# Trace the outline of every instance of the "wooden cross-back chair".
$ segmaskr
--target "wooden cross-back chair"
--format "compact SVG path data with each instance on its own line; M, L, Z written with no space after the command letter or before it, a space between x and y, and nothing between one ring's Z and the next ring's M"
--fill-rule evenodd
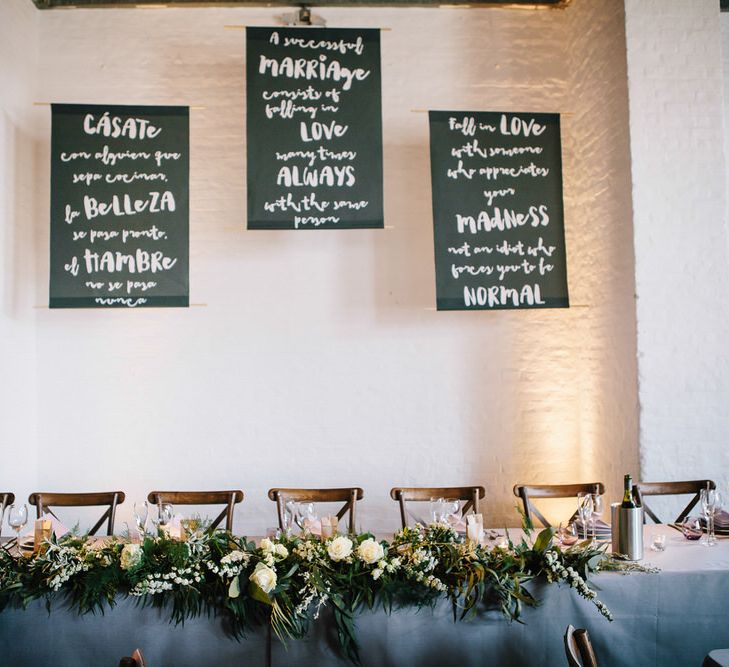
M645 496L687 495L694 494L690 501L677 517L675 523L683 522L700 500L700 491L705 488L716 489L716 483L710 479L670 482L639 482L633 486L633 494L635 498L644 509L644 522L647 514L656 524L664 523L645 502Z
M49 514L58 519L51 506L62 507L73 507L106 506L106 509L100 518L87 533L94 536L106 521L107 526L106 535L113 535L115 514L118 505L124 502L125 494L121 490L112 492L72 493L60 493L38 492L32 493L29 497L29 504L36 506L37 518L41 518L45 514Z
M564 638L565 651L569 667L598 667L596 656L586 629L575 629L572 625L568 625Z
M140 649L135 649L131 656L122 657L119 663L119 667L147 667L147 663Z
M222 510L211 523L211 528L217 528L225 518L225 529L229 531L233 530L233 520L235 505L243 501L244 495L243 490L223 490L221 491L153 491L148 494L148 501L156 506L165 503L176 505L224 505Z
M0 535L2 531L2 526L5 512L8 506L12 505L15 501L15 495L10 492L0 492Z
M462 516L465 516L468 512L479 513L479 501L485 497L485 488L481 486L465 486L461 487L395 487L391 489L390 494L391 498L399 503L402 526L407 528L409 511L406 506L406 502L425 502L437 498L457 499L465 502L461 509Z
M284 531L285 525L284 516L286 502L290 500L297 502L321 502L334 503L343 502L344 504L336 514L340 521L348 513L348 533L355 533L356 509L356 502L363 499L363 490L358 487L348 487L346 488L308 489L294 488L273 488L268 491L268 497L276 502L278 519L280 529Z
M603 482L554 485L514 485L513 494L522 500L524 513L527 520L533 524L533 517L537 518L545 528L551 527L551 524L535 506L531 500L535 499L562 498L576 497L580 493L604 494L605 489ZM576 511L570 519L571 521L576 515Z

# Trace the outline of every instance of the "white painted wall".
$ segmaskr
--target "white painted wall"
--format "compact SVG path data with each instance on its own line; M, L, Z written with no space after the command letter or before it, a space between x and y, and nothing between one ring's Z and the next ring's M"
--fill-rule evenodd
M729 360L724 339L729 328L729 263L725 214L726 204L719 7L713 0L626 0L626 34L628 59L635 240L640 414L641 467L644 480L666 480L711 477L725 490L729 481L729 450L726 445L729 428Z
M38 483L38 465L37 458L38 428L36 323L36 280L38 263L45 261L35 246L34 227L39 215L35 193L38 169L32 100L37 61L36 45L38 13L28 2L0 3L0 407L0 490L22 492Z
M204 305L184 310L58 311L23 309L37 321L37 419L26 443L39 451L38 474L15 486L25 495L32 483L49 490L123 488L129 496L120 518L128 518L132 503L152 488L244 488L248 497L237 515L237 529L255 535L274 523L274 511L265 491L273 485L318 486L357 484L366 489L360 517L365 528L394 529L399 516L387 493L392 485L485 484L487 523L517 523L511 487L516 482L566 482L602 478L616 494L623 471L637 467L637 407L633 265L625 70L623 15L619 3L581 0L566 10L320 9L331 26L383 27L382 48L386 225L392 229L320 233L246 232L244 32L223 28L227 24L267 25L284 9L79 10L39 12L36 97L45 101L201 105L191 118L191 302ZM549 311L441 313L435 311L427 116L413 111L431 108L563 111L563 150L569 283L574 309ZM16 289L32 290L35 304L47 304L50 110L28 107L25 116L43 126L34 186L36 236L22 259L35 267L32 275L10 271ZM0 468L1 481L16 479Z
M724 149L723 153L725 169L725 192L729 190L729 12L720 12L721 67L722 89L723 128L724 144ZM725 197L725 223L729 231L729 198ZM727 233L727 243L729 243L729 233Z

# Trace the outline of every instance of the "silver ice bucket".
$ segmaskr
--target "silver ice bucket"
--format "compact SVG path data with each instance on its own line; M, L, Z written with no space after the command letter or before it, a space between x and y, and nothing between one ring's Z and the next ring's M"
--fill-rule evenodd
M632 508L622 508L620 503L611 503L612 552L624 556L630 560L636 561L643 559L643 525L644 519L642 507Z

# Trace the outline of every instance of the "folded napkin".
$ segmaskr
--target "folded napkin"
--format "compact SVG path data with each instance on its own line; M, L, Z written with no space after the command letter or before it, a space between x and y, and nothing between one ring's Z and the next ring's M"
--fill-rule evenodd
M594 522L595 533L603 535L611 534L611 525L600 519L596 519ZM574 521L576 528L581 532L583 531L583 522L579 518ZM589 521L587 525L588 533L592 532L593 526L592 521Z
M303 522L304 529L313 535L321 536L321 521L318 519L313 520L305 518Z
M729 512L722 510L720 510L715 513L714 522L715 530L722 533L726 533L729 532ZM703 516L699 518L701 525L705 528L707 525L707 518Z
M729 528L729 512L724 510L720 510L715 513L715 517L714 519L715 523L715 527L723 529Z

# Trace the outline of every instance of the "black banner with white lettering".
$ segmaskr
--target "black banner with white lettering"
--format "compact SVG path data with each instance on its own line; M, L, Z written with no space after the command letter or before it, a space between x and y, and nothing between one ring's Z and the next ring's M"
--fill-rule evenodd
M429 115L437 303L438 310L483 310L529 308L569 307L564 234L559 114L468 112L431 111Z
M51 185L50 308L188 306L189 216L189 109L185 107L148 107L53 104L52 108Z
M382 126L381 111L380 32L371 29L247 28L247 168L249 229L383 228Z

